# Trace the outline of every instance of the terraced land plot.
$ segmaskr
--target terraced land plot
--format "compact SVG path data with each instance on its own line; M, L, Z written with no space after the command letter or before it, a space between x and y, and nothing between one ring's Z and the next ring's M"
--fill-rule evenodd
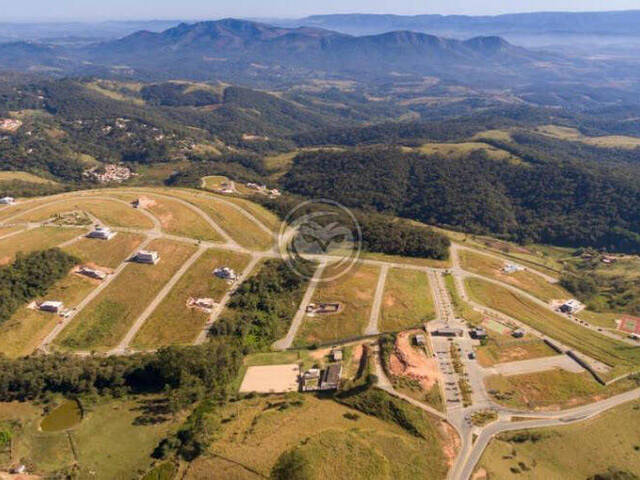
M293 450L308 463L313 479L345 478L356 480L374 479L381 480L393 479L398 480L425 478L436 480L446 478L447 462L443 451L448 441L439 422L425 416L425 439L410 434L397 425L353 410L328 399L320 399L306 395L299 404L285 408L278 408L285 403L292 405L291 398L284 395L272 395L266 398L258 397L225 406L221 412L222 417L229 420L224 422L219 436L211 446L214 456L203 455L191 465L185 476L186 480L209 479L213 471L220 472L220 478L237 479L253 479L266 478L282 454Z
M274 241L272 233L266 231L259 227L256 223L223 200L213 195L201 194L197 195L188 191L178 190L180 191L171 191L172 195L183 199L195 205L201 209L230 236L243 247L251 249L264 250L274 245Z
M428 322L435 317L435 313L432 295L427 274L427 272L395 269L391 269L388 273L384 290L379 321L379 331L399 331Z
M83 238L69 246L64 248L66 252L79 258L83 263L111 269L114 269L127 259L130 254L141 244L144 239L144 235L120 232L115 237L107 241L96 239Z
M188 298L211 298L218 303L231 286L224 280L213 275L213 269L220 267L230 267L239 273L246 267L250 260L249 256L233 252L217 250L208 250L200 257L182 277L149 318L134 338L132 344L135 348L148 349L174 344L188 344L194 341L206 323L210 314L200 309L187 307Z
M14 221L24 221L39 222L47 220L60 213L75 211L84 211L94 216L106 224L113 227L128 227L144 229L149 229L153 228L153 222L143 214L135 209L125 204L118 201L105 198L92 198L88 196L79 196L75 197L62 199L55 199L34 209L17 216Z
M640 348L606 337L592 330L582 327L507 289L477 278L470 278L465 281L466 287L470 297L477 302L514 318L582 353L611 366L612 370L608 376L612 378L624 373L637 370L640 363Z
M44 250L55 247L70 240L82 235L85 231L81 229L67 228L39 227L34 229L27 230L7 238L0 240L0 265L4 265L12 262L18 252L29 253L38 250Z
M388 263L393 263L407 265L437 268L451 268L451 260L442 260L426 258L408 257L371 252L361 252L360 259L370 260Z
M547 282L543 277L534 273L524 270L508 274L502 271L503 268L508 261L502 261L496 258L484 255L463 249L459 253L462 268L467 271L492 278L519 288L547 302L553 300L570 298L572 296L558 285Z
M145 208L159 220L163 231L172 234L201 240L218 241L224 240L217 231L195 210L177 200L155 195L150 195L146 193L140 196L150 200L149 204Z
M31 309L24 305L6 322L2 324L0 331L0 352L12 358L28 355L35 351L51 331L62 319L57 314ZM66 308L73 308L79 303L97 286L97 282L84 278L72 273L55 284L44 297L37 299L37 301L52 300L62 301Z
M237 205L253 215L257 219L267 227L276 233L279 231L282 221L273 213L261 205L245 199L236 197L225 197L225 200Z
M478 363L485 367L489 367L499 363L527 360L557 355L557 353L541 340L530 335L520 339L515 339L509 334L499 335L491 332L486 344L476 349Z
M362 335L368 322L380 271L378 267L360 264L354 267L348 274L333 281L319 284L312 299L312 303L321 303L340 302L342 309L338 314L316 314L316 316L306 315L295 342L297 344L308 344L329 342L341 339L345 339ZM332 268L328 267L323 274L324 278L330 278L335 274Z
M123 338L136 319L181 266L196 250L195 246L163 239L159 239L150 243L147 249L157 251L161 260L155 265L132 263L127 266L118 277L114 280L82 311L75 317L56 340L56 345L65 349L103 351L116 346L119 340Z
M640 443L640 432L637 427L640 420L640 410L638 402L631 402L605 412L595 418L574 424L560 427L517 431L500 434L489 444L478 465L488 474L488 478L505 480L544 479L584 480L602 474L602 478L608 478L607 473L611 467L624 472L637 473L640 468L637 447ZM618 478L626 478L622 475Z

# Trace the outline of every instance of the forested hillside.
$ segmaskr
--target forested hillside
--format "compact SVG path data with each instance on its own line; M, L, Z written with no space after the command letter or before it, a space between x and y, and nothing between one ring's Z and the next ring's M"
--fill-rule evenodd
M638 252L640 248L640 213L636 206L640 200L640 185L634 180L618 174L615 166L601 165L588 161L561 161L551 154L546 156L537 151L534 161L516 163L491 159L481 152L474 152L463 161L445 157L405 153L397 148L372 147L340 152L323 151L300 154L295 160L292 168L281 182L286 189L305 196L331 198L350 206L370 205L380 211L439 225L451 226L473 232L494 234L523 242L540 242L561 245L588 245L615 250ZM632 163L625 163L625 168L634 169Z

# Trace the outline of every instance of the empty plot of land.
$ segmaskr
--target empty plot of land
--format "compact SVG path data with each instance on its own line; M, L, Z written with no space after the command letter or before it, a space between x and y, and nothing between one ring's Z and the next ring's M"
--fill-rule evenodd
M558 368L568 372L577 373L584 371L582 367L566 355L555 355L555 356L497 364L494 368L496 373L507 376L539 372Z
M196 211L183 203L164 197L146 194L142 196L149 202L145 208L155 216L160 222L163 230L168 233L201 240L222 241L223 239L219 233Z
M518 271L508 274L503 271L504 266L508 261L502 261L496 258L474 252L468 250L460 249L459 255L462 268L470 272L490 277L519 288L547 302L556 299L562 299L570 297L569 293L559 286L548 282L541 276L525 270Z
M15 218L14 221L28 221L37 222L46 220L52 217L56 214L71 211L86 211L108 225L118 227L129 227L145 229L153 228L153 224L150 219L140 212L135 209L115 200L103 198L91 198L87 196L83 197L78 196L62 200L54 200L49 204L45 204L32 211L29 211Z
M56 339L55 344L65 348L79 350L105 350L115 346L126 333L136 319L186 260L196 251L197 247L162 239L151 242L146 249L157 251L160 257L159 264L153 265L132 263L126 267L118 277L110 284L82 311L75 317Z
M214 269L220 267L228 267L238 272L242 272L249 262L250 256L227 251L209 250L198 259L178 282L152 314L142 327L132 342L133 347L143 349L153 348L173 344L188 344L194 341L206 323L210 314L202 309L187 306L188 298L212 298L216 303L220 301L225 293L230 287L226 280L216 277L213 273Z
M207 214L226 232L237 242L244 247L254 249L266 249L274 245L274 240L272 234L262 229L254 222L235 208L213 195L197 195L188 191L181 190L177 191L171 191L172 195L184 199L197 206Z
M279 231L282 221L272 212L261 205L245 199L236 197L225 197L226 200L239 206L254 216L258 220L273 231L277 233Z
M144 239L143 235L120 232L110 240L107 241L96 239L83 238L69 246L64 248L68 253L77 257L83 262L114 269L128 258L127 257Z
M312 302L317 303L340 302L344 307L339 313L326 315L306 316L296 338L295 344L311 344L317 342L327 342L357 336L362 334L368 322L380 271L378 267L360 264L356 266L348 274L334 281L320 283L316 289ZM331 278L335 273L331 267L327 267L322 278Z
M83 233L81 229L58 228L41 227L35 229L27 230L7 238L0 240L0 265L10 263L18 252L29 253L36 250L43 250L54 247L77 237Z
M58 315L33 309L23 306L6 322L2 324L0 331L0 352L11 358L32 354L49 333L61 319ZM46 296L38 299L36 301L53 300L63 301L65 308L73 308L97 286L93 281L78 276L74 274L70 274L50 288Z
M418 271L391 269L387 276L381 308L379 331L398 331L430 321L435 317L435 313L432 295L427 274L426 272Z
M509 333L501 335L491 334L485 345L481 346L476 349L478 363L486 367L500 363L521 361L535 359L557 355L557 352L552 349L543 341L529 335L520 340L513 339Z
M640 361L640 349L601 335L594 331L580 326L571 321L544 308L508 289L477 278L472 278L465 281L467 291L473 300L512 317L561 342L581 352L614 368L612 376L637 368Z
M276 393L298 391L298 378L300 370L298 364L292 364L248 367L239 390L241 392Z

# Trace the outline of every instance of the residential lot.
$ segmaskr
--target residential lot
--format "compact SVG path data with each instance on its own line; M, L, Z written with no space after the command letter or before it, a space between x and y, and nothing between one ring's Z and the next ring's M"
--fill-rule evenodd
M426 272L418 271L405 271L397 269L391 269L387 276L381 308L379 331L399 331L428 322L434 318L435 314L431 290Z

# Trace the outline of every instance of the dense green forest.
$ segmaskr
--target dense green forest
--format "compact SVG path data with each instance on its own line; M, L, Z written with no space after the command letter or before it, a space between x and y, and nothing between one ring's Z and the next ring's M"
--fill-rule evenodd
M80 261L57 248L34 252L27 255L19 254L15 261L10 265L0 268L0 325L9 319L18 308L37 297L45 294L54 283L67 275L73 266Z
M640 252L640 213L637 208L640 197L640 185L631 177L622 175L612 166L586 161L561 161L538 152L534 161L519 163L490 159L481 151L474 152L463 161L439 156L427 156L388 147L370 147L341 152L322 151L302 153L296 157L293 167L282 179L282 186L288 190L306 197L331 198L351 207L370 206L379 211L434 224L453 227L476 233L492 233L504 238L525 242L537 242L571 246L593 246L615 251ZM634 169L632 163L625 163L625 168Z

